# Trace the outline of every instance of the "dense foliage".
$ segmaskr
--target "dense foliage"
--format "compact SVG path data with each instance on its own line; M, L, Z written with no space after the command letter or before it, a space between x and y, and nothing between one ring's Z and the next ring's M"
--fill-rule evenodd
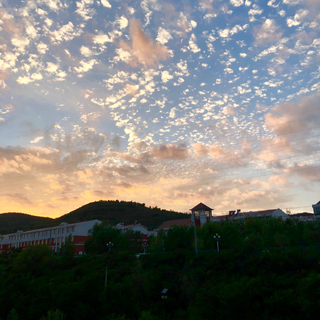
M161 234L149 241L148 254L136 258L136 252L142 252L140 236L135 233L124 234L104 224L94 227L91 237L86 244L86 255L75 258L71 242L67 243L59 255L54 256L46 246L39 245L9 254L3 254L0 260L0 318L20 320L69 320L92 319L102 320L131 319L147 320L174 319L202 320L207 319L315 319L320 310L320 223L298 222L291 220L282 221L277 219L263 220L256 218L241 222L209 223L197 229L197 239L199 254L195 255L193 228L177 227L170 229L167 235ZM216 250L216 242L214 237L217 233L221 236L219 254ZM165 295L160 292L165 288L169 289Z

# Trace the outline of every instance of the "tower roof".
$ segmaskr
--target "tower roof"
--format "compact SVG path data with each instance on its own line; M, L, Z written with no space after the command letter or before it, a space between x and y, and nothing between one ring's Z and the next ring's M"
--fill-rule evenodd
M198 210L202 209L207 210L215 210L213 209L212 209L201 202L201 203L198 204L198 205L191 209L189 210Z

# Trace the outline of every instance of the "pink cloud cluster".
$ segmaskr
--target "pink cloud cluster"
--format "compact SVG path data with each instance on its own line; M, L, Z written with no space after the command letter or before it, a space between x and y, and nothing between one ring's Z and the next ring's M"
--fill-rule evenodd
M131 20L130 25L131 45L124 41L120 41L120 47L124 50L131 52L131 57L129 61L130 65L134 67L141 65L145 66L149 68L155 67L160 61L165 60L169 57L169 52L165 46L155 42L147 35L146 35L142 29L141 22L138 20Z

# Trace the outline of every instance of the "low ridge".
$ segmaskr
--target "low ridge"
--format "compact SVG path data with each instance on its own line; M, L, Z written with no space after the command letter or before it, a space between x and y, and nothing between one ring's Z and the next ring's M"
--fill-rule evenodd
M33 230L52 226L60 224L62 222L73 223L97 219L115 226L119 222L126 224L132 224L136 221L147 227L151 230L158 227L162 222L170 220L184 219L191 215L173 211L164 210L157 207L148 207L143 203L120 201L103 201L98 201L89 203L56 219L35 216L22 213L4 213L0 214L0 234L6 234L14 232L18 230Z

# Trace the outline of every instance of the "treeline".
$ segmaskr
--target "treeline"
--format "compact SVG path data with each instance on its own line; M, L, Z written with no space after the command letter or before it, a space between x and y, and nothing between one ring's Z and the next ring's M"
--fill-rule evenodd
M54 257L48 247L42 245L30 247L22 251L3 254L0 259L0 319L5 320L77 320L81 319L114 320L154 320L177 319L199 320L212 319L315 319L320 311L320 223L299 222L289 219L285 221L276 219L264 220L254 218L241 222L209 223L197 229L197 240L199 252L197 257L195 253L194 228L176 227L169 230L167 236L161 233L155 238L150 239L147 254L136 257L136 252L143 252L142 242L139 234L130 233L125 234L104 224L94 227L92 231L92 236L85 244L86 256L74 257L74 246L68 241L59 254ZM217 244L215 238L216 234L220 235L220 252L216 252ZM169 290L162 294L164 288Z

